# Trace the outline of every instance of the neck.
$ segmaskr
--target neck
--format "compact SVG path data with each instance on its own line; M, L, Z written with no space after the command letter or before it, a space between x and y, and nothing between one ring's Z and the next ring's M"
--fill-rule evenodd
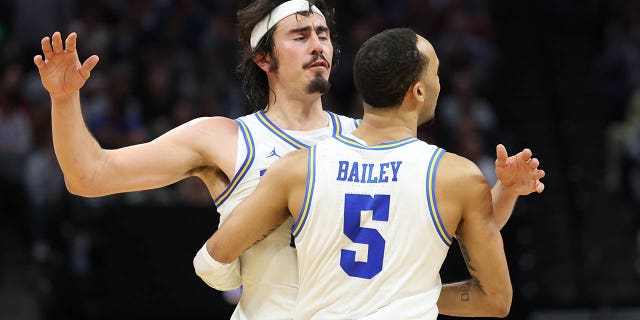
M269 100L269 105L267 111L267 115L272 122L282 129L288 130L307 131L318 129L328 126L330 120L327 115L323 110L321 98L321 94L310 94L306 93L297 95L287 94L286 90L280 90L275 93L271 92Z
M410 137L417 137L417 128L418 120L416 115L400 112L400 108L373 109L369 107L365 111L362 122L358 128L353 133L353 135L364 141L369 145L374 145L386 142L394 141Z

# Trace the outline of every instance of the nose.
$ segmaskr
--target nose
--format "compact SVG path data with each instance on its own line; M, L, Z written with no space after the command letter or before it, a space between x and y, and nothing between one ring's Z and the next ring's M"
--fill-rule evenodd
M319 38L317 33L313 32L312 33L309 40L309 42L310 50L312 55L318 55L323 53L323 46Z

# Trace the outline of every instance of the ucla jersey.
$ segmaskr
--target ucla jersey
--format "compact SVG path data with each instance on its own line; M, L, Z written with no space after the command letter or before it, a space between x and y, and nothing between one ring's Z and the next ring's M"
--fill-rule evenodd
M310 131L290 131L282 130L269 120L263 110L237 119L239 127L238 144L238 151L236 159L236 173L226 190L214 200L222 223L228 218L234 208L256 188L261 177L271 164L285 154L298 149L306 148L330 137L353 131L361 121L327 112L331 120L328 127ZM291 319L295 307L298 285L298 278L296 252L292 245L291 228L294 220L290 218L270 235L249 249L240 256L240 264L243 290L240 301L231 319Z
M435 199L435 171L444 150L416 139L410 138L369 147L352 135L344 135L322 142L311 148L309 152L307 189L300 214L292 229L297 250L300 279L299 293L294 319L437 319L438 311L436 304L442 287L439 272L452 240L441 220Z

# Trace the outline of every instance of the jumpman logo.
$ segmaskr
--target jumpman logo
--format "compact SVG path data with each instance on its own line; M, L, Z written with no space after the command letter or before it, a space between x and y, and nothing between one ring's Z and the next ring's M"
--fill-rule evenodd
M275 146L272 151L267 155L267 158L273 157L274 156L280 158L281 156L276 153Z

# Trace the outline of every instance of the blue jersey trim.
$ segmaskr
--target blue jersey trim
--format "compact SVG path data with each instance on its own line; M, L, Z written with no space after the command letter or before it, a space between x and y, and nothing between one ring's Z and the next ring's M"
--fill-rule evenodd
M340 121L339 116L331 112L327 111L326 111L329 115L332 121L334 130L333 131L332 136L334 137L342 134L342 125Z
M255 114L260 123L262 123L267 129L286 142L292 146L297 149L309 148L309 146L301 142L289 135L272 122L261 109L260 111L256 112Z
M304 199L302 205L301 210L296 221L292 227L292 234L294 238L298 236L308 217L309 212L313 196L314 187L315 183L316 161L316 146L313 146L309 149L308 156L307 181Z
M439 213L435 193L436 170L441 158L445 152L442 148L438 148L434 153L430 160L427 175L427 201L432 221L437 232L442 241L449 247L452 243L452 238L446 230Z
M254 160L255 156L255 147L253 139L249 130L246 124L241 120L237 119L236 122L237 122L242 133L246 148L247 148L247 155L243 163L240 168L227 187L214 201L215 206L220 206L230 195L235 189L241 180L245 176L252 164Z
M386 142L382 143L372 146L367 146L351 138L341 135L334 137L341 142L350 146L362 149L371 150L386 150L395 148L403 146L407 144L415 142L419 140L414 137L410 137L394 141Z

